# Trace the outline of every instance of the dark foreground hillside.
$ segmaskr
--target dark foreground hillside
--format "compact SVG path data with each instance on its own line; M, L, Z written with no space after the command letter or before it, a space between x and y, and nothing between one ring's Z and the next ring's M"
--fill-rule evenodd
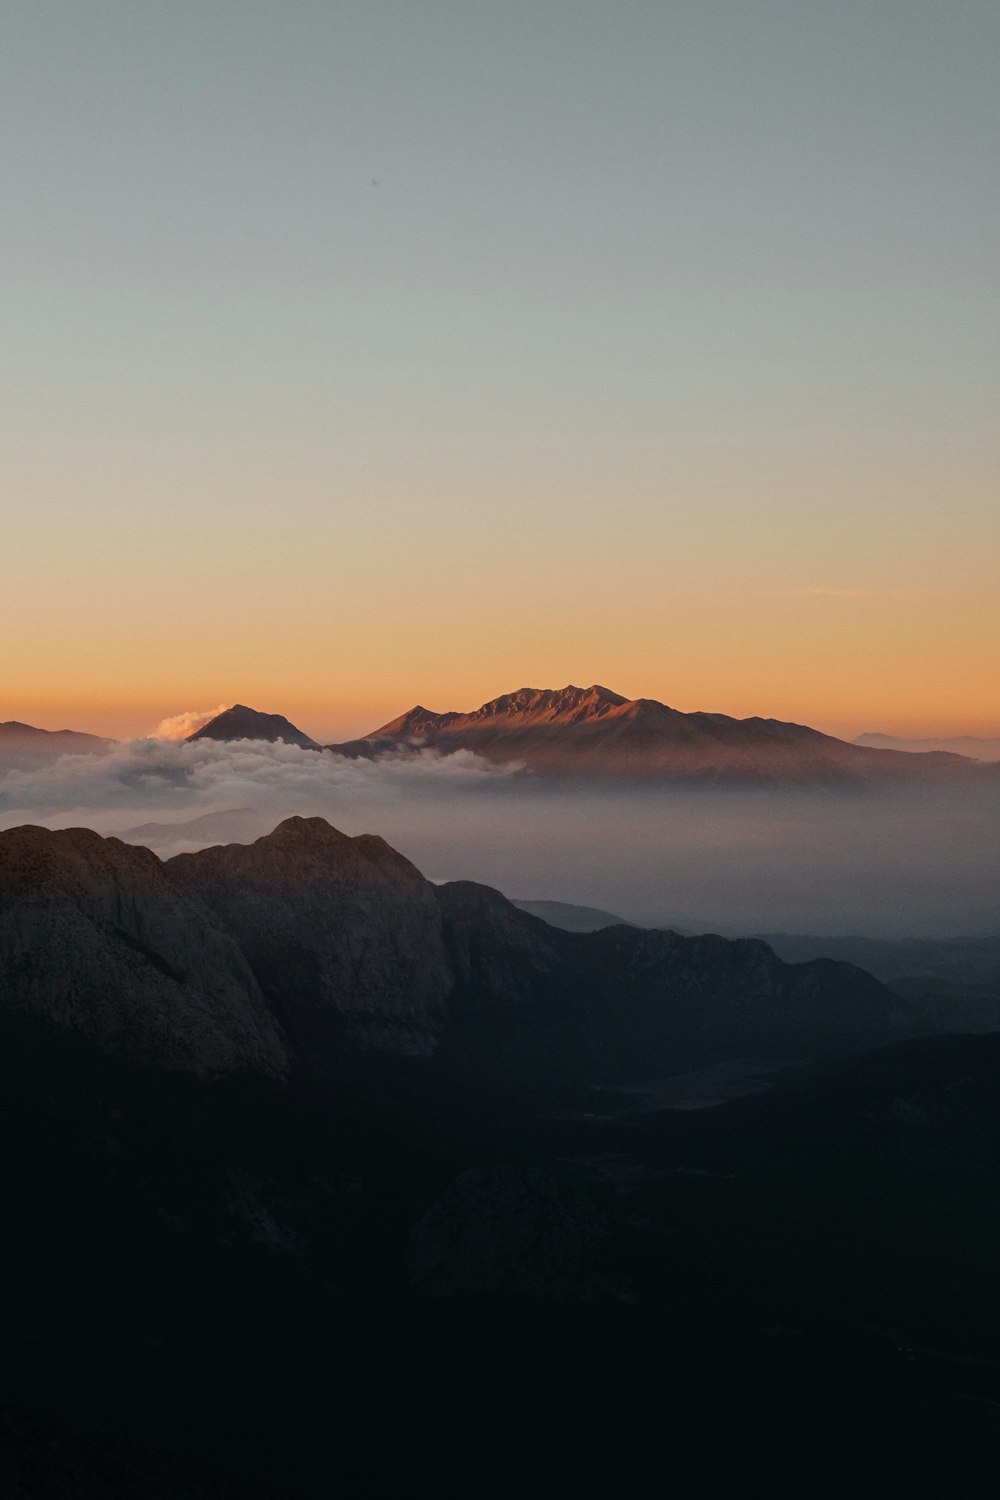
M377 843L345 848L325 836L301 866L315 914L327 898L341 913L304 951L296 903L286 930L272 893L275 866L265 840L250 871L271 938L299 956L293 971L224 947L225 932L203 925L231 901L233 873L217 855L201 898L189 865L177 901L200 904L194 935L218 967L220 1007L231 1015L242 986L254 1029L238 1023L234 1065L210 1075L187 1067L184 1048L151 1053L156 1028L138 1027L139 1056L121 1045L124 961L148 964L170 943L171 988L136 982L154 1001L157 1028L186 1013L186 960L173 919L162 927L113 849L78 840L44 869L21 841L1 895L0 1082L2 1239L0 1243L0 1478L11 1495L175 1495L616 1494L651 1483L683 1493L990 1494L1000 1449L1000 1296L995 1271L1000 1232L1000 1036L892 1040L853 1055L829 1029L830 965L803 983L758 945L628 947L627 930L561 938L477 887L456 889L432 912L413 869ZM657 1107L692 1100L691 1067L718 1083L752 1038L779 1039L783 1015L796 1041L812 1038L812 1062L768 1071L759 1091L709 1109ZM29 936L69 908L77 962L112 944L116 1025L98 1024L100 959L47 1008ZM398 947L443 941L419 1008L406 1013ZM620 1012L640 1024L662 1068L674 1037L689 1082L640 1076ZM883 994L874 981L857 982L848 1032ZM805 1033L794 1013L811 995L827 1021ZM332 974L327 1018L308 973ZM695 1022L698 993L716 1021L714 1037ZM684 1021L659 1028L655 1015L676 1006ZM337 1011L345 974L359 985ZM193 1015L207 1014L203 982Z

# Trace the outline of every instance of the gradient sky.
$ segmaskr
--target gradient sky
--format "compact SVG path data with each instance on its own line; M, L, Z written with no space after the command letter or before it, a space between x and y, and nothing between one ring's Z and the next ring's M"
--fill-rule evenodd
M800 719L837 732L1000 732L1000 9L995 0L397 0L7 0L0 25L2 501L0 717L121 734L144 732L165 715L240 699L330 735L366 730L415 702L463 709L515 686L595 682L689 708Z

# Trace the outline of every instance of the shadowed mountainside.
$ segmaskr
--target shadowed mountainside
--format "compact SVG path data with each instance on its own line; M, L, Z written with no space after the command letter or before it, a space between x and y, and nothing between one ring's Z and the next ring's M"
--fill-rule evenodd
M990 1493L1000 1452L1000 1312L995 1273L998 1037L928 1037L857 1056L822 1057L904 1032L911 1018L877 981L844 963L783 964L764 943L612 927L591 934L560 932L477 884L435 887L378 838L347 838L319 819L291 819L257 842L169 860L83 830L0 833L0 1129L15 1148L0 1154L6 1230L0 1241L0 1478L31 1495L274 1494L326 1500L333 1476L346 1494L400 1494L426 1462L441 1494L510 1495L531 1470L578 1494L615 1493L624 1474L664 1462L686 1493L704 1489L706 1466L734 1492L760 1477L773 1495L796 1494L819 1454L833 1493L850 1492L860 1463L881 1493L904 1481L916 1493ZM711 1108L656 1108L632 1079L760 1047L823 1060L777 1077L769 1091Z
M226 742L241 740L278 741L308 749L319 749L319 745L282 715L263 713L241 704L237 704L214 717L188 737L189 742L208 739Z
M211 910L216 921L239 943L271 1004L305 1057L318 1046L335 1047L337 1034L345 1030L355 1040L404 1052L430 1050L439 1031L453 982L444 947L439 910L433 888L408 861L376 836L347 837L322 819L294 817L251 845L229 845L173 857L165 867L173 883Z
M830 962L784 965L764 943L615 927L587 934L561 931L517 908L493 889L464 882L436 887L377 836L346 837L322 819L295 817L251 845L220 846L161 862L147 850L78 829L58 833L27 827L0 834L0 995L11 1014L39 1014L104 1046L180 1067L282 1069L286 1047L297 1067L337 1071L343 1049L452 1057L502 1088L521 1077L623 1080L744 1055L822 1056L910 1034L917 1022L904 1003L861 970Z
M54 832L25 825L0 833L0 1007L6 1015L30 1017L89 1040L110 1053L167 1067L212 1072L250 1069L278 1075L288 1064L281 1036L243 956L232 939L214 925L205 909L185 897L151 852L80 828Z

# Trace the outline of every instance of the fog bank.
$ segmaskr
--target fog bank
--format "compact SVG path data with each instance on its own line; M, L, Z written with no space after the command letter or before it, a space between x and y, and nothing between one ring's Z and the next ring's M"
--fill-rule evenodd
M1000 790L928 788L872 792L697 790L587 782L568 784L511 774L464 752L444 758L429 753L369 763L270 744L139 740L122 745L107 755L67 757L36 770L0 772L0 827L31 821L53 827L81 825L143 841L163 856L215 842L252 839L289 814L322 815L348 833L377 832L407 855L433 880L476 879L520 898L553 899L608 909L639 923L728 932L767 930L899 936L945 935L1000 931Z

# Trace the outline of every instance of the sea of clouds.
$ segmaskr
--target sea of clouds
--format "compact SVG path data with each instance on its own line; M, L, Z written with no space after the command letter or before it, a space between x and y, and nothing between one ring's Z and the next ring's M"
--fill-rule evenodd
M165 736L122 743L104 754L66 756L32 770L0 770L0 825L85 826L145 843L163 857L210 843L253 840L289 815L323 816L346 833L379 832L433 879L475 879L519 898L550 899L596 906L631 920L694 930L936 935L1000 931L1000 799L994 791L932 789L835 795L816 791L689 790L634 784L561 783L526 775L518 767L497 767L466 751L447 756L425 751L366 761L262 742L186 741L173 732L182 723L187 734L200 715L192 713L162 726Z

